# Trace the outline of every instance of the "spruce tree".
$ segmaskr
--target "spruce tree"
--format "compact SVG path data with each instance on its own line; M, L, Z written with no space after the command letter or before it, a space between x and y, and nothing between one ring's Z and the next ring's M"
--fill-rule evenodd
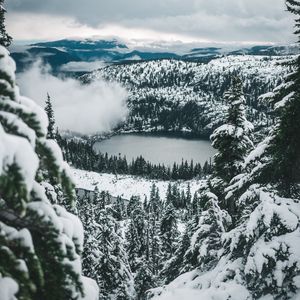
M4 0L0 0L0 46L9 47L12 41L12 37L8 35L7 31L6 33L5 22L5 15L6 11L4 7Z
M133 272L136 272L141 262L144 258L148 252L147 237L147 222L145 213L140 202L135 200L134 205L131 209L130 220L127 231L126 230L127 249L128 257L130 266Z
M169 204L168 204L164 207L162 216L160 224L160 235L162 247L162 251L164 259L167 260L175 253L177 245L179 234L177 225L178 217L176 211L172 203L171 203Z
M30 99L20 96L15 83L15 66L6 49L0 46L0 122L1 150L0 161L0 188L1 192L0 211L0 280L1 288L3 281L10 281L11 285L5 285L0 294L9 294L10 299L36 299L54 300L63 299L80 299L91 290L86 285L87 281L81 274L81 261L80 256L83 245L83 232L81 222L59 205L54 205L52 200L58 197L52 185L60 185L60 190L63 195L70 199L74 193L72 183L67 175L68 169L62 158L61 151L55 142L46 139L47 131L47 118L44 112ZM45 191L45 187L54 191L51 198ZM5 290L13 285L13 290Z
M245 105L246 101L243 92L243 86L241 80L235 77L233 78L231 87L225 95L225 98L229 106L225 124L215 130L211 137L213 147L219 151L215 156L214 163L214 168L215 176L220 177L225 183L229 183L231 179L241 172L245 156L252 150L253 146L251 138L251 134L253 130L253 125L249 122L247 120L245 116Z
M54 113L52 105L52 102L49 94L47 92L47 96L45 110L47 114L48 118L48 129L47 138L51 139L55 139L56 137L56 133L55 122Z
M277 123L270 144L269 153L272 158L271 162L263 175L262 180L268 181L272 178L272 183L277 185L283 195L289 197L300 197L300 191L299 185L300 179L300 95L300 59L298 56L292 63L294 71L287 77L285 82L282 86L275 94L273 103L277 114ZM298 38L298 44L300 41L300 2L296 0L286 0L287 9L297 17L295 21L295 33Z
M218 204L218 197L208 190L203 190L200 194L201 213L199 214L198 223L193 230L193 234L191 237L191 244L184 257L185 270L190 269L197 268L202 271L206 271L213 268L216 264L222 253L222 235L227 229L230 224L231 219L227 212L221 209Z
M146 290L147 291L155 286L155 281L153 277L153 275L149 267L147 261L143 260L138 268L135 278L136 299L139 300L143 300L148 299L146 294Z

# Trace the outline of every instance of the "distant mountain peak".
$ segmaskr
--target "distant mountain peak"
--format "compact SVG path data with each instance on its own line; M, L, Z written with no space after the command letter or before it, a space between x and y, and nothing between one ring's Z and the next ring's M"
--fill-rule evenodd
M30 45L33 46L54 47L59 48L65 48L73 50L104 50L121 48L122 49L126 49L128 48L125 44L121 43L116 39L106 40L102 39L98 39L89 38L85 39L64 39L56 41L46 42L37 43Z

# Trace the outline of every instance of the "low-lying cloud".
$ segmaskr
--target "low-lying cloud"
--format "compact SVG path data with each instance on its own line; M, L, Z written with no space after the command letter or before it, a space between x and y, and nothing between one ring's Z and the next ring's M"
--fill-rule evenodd
M127 92L119 83L110 83L99 80L88 85L83 85L77 80L70 78L59 78L52 75L49 68L38 62L32 68L18 75L18 83L23 94L31 98L44 108L47 92L50 95L53 105L57 125L60 130L68 130L83 134L90 134L108 131L126 118L127 114L127 105L126 107Z
M89 62L81 61L79 62L73 61L62 65L60 69L61 71L70 72L90 72L94 70L96 70L105 66L105 63L102 61L93 61Z

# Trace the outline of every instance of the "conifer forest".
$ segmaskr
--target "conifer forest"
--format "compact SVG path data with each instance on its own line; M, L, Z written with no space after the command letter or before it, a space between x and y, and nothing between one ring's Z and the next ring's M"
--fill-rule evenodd
M300 300L300 0L295 0L185 0L122 1L68 0L0 0L0 300Z

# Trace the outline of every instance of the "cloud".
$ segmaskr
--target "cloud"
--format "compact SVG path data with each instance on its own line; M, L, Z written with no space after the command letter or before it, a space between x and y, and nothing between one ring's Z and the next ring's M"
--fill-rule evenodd
M285 11L284 0L184 0L154 0L150 1L132 0L112 0L108 1L100 0L45 0L41 1L33 0L9 0L7 4L8 12L7 19L9 27L13 28L12 35L19 36L18 32L23 32L23 36L33 36L32 32L36 33L36 37L42 38L47 35L53 38L55 34L61 36L63 32L65 36L80 35L103 35L110 34L124 38L138 38L135 36L156 40L160 39L198 41L202 40L219 42L228 41L244 42L249 41L266 42L284 42L293 40L292 35L293 16ZM32 21L32 26L28 26L26 32L22 27ZM29 16L42 16L41 20L32 18Z
M61 66L60 70L62 71L69 72L92 72L90 71L96 70L105 66L105 63L102 61L95 61L87 62L82 61L78 62L70 62Z
M39 61L32 68L18 75L18 83L24 95L33 99L39 104L44 107L47 92L49 93L52 100L57 126L62 130L69 130L83 134L90 134L108 131L127 117L127 108L126 104L127 94L126 90L117 83L108 83L100 80L89 85L81 85L79 81L71 78L64 79L56 77L50 74L48 66L42 66Z

